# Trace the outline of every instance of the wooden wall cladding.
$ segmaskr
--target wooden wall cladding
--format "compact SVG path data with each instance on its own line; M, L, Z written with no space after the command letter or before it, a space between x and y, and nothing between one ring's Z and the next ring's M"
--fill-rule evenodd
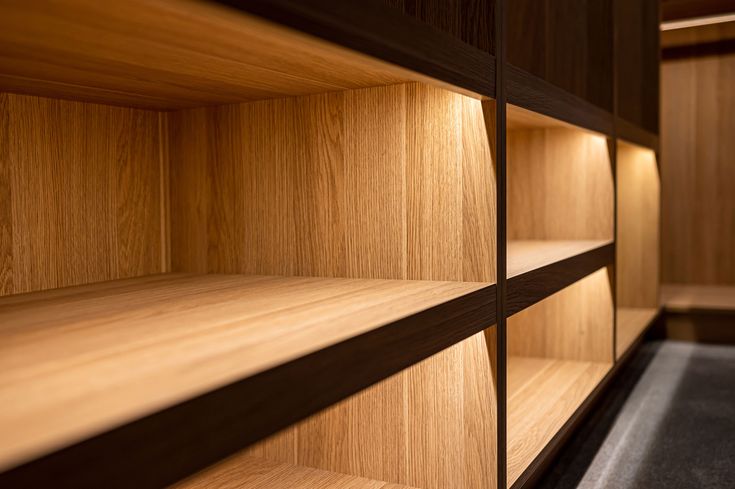
M652 150L620 143L617 150L617 188L618 196L616 253L617 273L617 303L619 307L658 307L659 299L659 229L660 187L658 167L655 154Z
M660 31L651 27L659 25L659 0L614 0L616 36L615 57L617 65L616 76L617 104L616 113L621 117L655 134L659 132L659 37Z
M494 11L496 2L489 0L382 0L383 2L436 28L451 34L466 43L483 50L494 54L495 26Z
M607 143L604 137L574 129L559 128L509 130L507 138L508 226L508 240L531 239L559 240L580 239L613 239L613 199L614 191L611 166Z
M662 283L684 283L716 285L735 284L735 202L735 167L732 163L735 150L735 94L732 89L735 82L735 53L718 55L698 56L667 60L662 65L662 138L661 161L662 193ZM723 32L731 28L722 25Z
M418 83L171 113L171 230L173 271L438 280L495 282L494 172L488 137L494 130L485 126L481 102L464 96Z
M544 300L510 317L508 321L508 356L539 357L592 362L612 362L613 304L609 268L603 268Z
M613 107L612 11L611 0L543 0L512 0L507 3L507 56L508 62L556 85L571 93L611 112Z
M495 356L495 328L478 334L320 413L249 449L248 453L272 460L302 465L429 489L452 488L478 489L495 486L496 435Z
M153 112L0 93L0 249L0 294L4 295L161 272L167 269L163 175L161 116Z

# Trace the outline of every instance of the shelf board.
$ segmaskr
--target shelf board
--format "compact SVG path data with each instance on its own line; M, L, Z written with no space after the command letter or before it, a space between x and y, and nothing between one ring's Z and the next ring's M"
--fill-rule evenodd
M702 312L735 312L735 287L729 286L688 285L672 284L663 284L661 288L662 300L663 305L666 311L679 313Z
M123 0L111 5L83 0L69 0L55 4L4 2L0 7L0 91L5 91L155 109L173 109L240 102L392 84L409 81L434 81L481 95L494 94L494 57L382 4L356 2L336 9L337 2L299 2L279 1L225 2L178 0ZM322 3L334 6L334 11L324 13ZM266 16L290 25L298 30L267 20ZM380 23L394 28L376 30ZM353 49L324 40L340 41Z
M643 333L657 316L660 311L656 308L625 308L621 307L617 309L616 344L616 359L620 359L627 351L630 347Z
M509 357L507 369L508 375L508 413L507 456L508 464L507 475L509 488L517 481L599 384L611 368L611 364L562 360L545 358Z
M379 481L302 466L290 464L274 462L258 457L238 454L172 486L172 489L260 489L264 488L281 489L297 488L302 489L410 489L410 486Z
M165 477L164 458L172 446L220 438L233 452L492 325L495 321L494 286L481 283L215 275L165 274L0 298L0 433L0 471L104 432L97 437L16 469L27 474L50 472L33 468L34 464L53 463L54 456L68 458L82 465L94 459L100 477L137 477L134 469L143 457L157 461L160 477ZM125 451L136 439L140 444L133 456ZM107 431L129 422L133 429Z
M647 148L657 152L659 147L659 136L630 122L625 119L618 116L616 119L616 133L618 138L629 143Z
M597 270L612 263L614 259L614 243L610 240L510 240L507 247L508 290L507 295L507 314L512 315L532 305Z
M579 127L612 137L614 122L613 115L605 110L550 83L545 80L511 64L506 64L505 70L506 78L506 95L508 103Z

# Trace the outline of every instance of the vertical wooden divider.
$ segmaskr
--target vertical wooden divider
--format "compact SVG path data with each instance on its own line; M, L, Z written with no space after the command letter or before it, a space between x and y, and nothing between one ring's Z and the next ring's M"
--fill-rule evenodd
M405 84L176 112L170 116L172 262L174 271L486 282L495 282L495 191L490 134L494 133L494 119L486 118L486 102L423 84ZM482 488L495 486L496 435L496 381L493 375L494 334L490 331L473 336L251 447L248 452L265 458L426 488Z

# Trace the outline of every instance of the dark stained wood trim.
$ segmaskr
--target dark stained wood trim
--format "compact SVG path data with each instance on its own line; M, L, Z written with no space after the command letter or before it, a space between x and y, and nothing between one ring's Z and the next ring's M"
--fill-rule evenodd
M649 148L657 152L659 148L659 136L618 116L616 119L616 134L617 138L626 142Z
M535 269L508 279L506 314L510 316L536 303L583 278L595 271L613 263L615 258L615 243L609 243L588 251L542 267Z
M721 40L703 43L684 45L666 47L662 49L661 54L662 61L670 61L689 58L712 56L721 56L735 53L735 39L724 39Z
M613 134L613 117L611 113L546 81L510 64L506 64L505 73L505 79L508 103L522 107L572 124L577 126L609 136Z
M586 399L581 404L575 412L529 465L513 485L511 489L531 488L536 484L575 431L598 404L608 387L632 357L634 352L642 343L646 332L661 320L660 311L658 316L653 319L618 361L612 365L610 370Z
M661 12L663 21L669 21L711 16L726 14L735 12L735 4L730 0L661 0Z
M44 487L67 488L157 488L171 484L204 468L253 443L493 325L496 319L496 286L491 285L479 290L390 324L169 408L0 474L0 487L27 488Z
M385 4L372 0L351 1L335 0L211 0L298 30L411 70L481 96L495 97L495 59L492 54L465 43L449 34L434 28Z

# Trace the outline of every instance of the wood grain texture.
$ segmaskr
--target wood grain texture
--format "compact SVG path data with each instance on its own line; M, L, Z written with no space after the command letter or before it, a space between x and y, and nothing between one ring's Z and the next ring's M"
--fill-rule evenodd
M600 363L562 360L547 358L530 358L512 356L508 357L508 488L516 481L593 391L611 368L611 363Z
M190 276L166 274L6 297L0 300L1 369L0 396L4 407L0 421L4 437L0 465L5 468L208 391L328 347L481 288L478 283L299 278L225 275Z
M710 16L726 13L735 12L735 6L728 0L661 0L661 14L664 21Z
M735 247L735 194L731 191L735 183L735 169L732 164L735 147L735 95L731 89L735 79L735 54L669 60L662 64L662 143L661 154L662 282L667 283L710 285L735 285L735 256L732 252Z
M172 254L174 270L386 278L416 278L495 282L494 174L488 128L479 101L425 85L409 84L185 112L172 116ZM495 456L494 418L494 378L489 351L495 348L484 334L479 334L315 416L253 448L253 453L264 458L421 487L485 487L494 483L493 463L478 463L482 470L470 469L461 459L493 460ZM205 174L209 190L197 194L208 202L195 206L186 202L188 186L200 179ZM206 150L188 151L191 129L207 135ZM451 459L440 449L448 438L463 448ZM472 433L465 431L468 424L476 426Z
M87 0L73 0L62 3L37 0L23 4L7 1L0 3L0 86L3 90L148 108L167 109L220 104L396 83L400 81L439 79L439 83L457 84L472 92L492 94L494 80L491 73L482 72L483 68L492 67L492 56L446 35L432 41L440 33L387 8L373 13L374 3L360 9L364 21L376 17L396 26L398 40L366 36L365 28L339 33L332 41L343 41L351 47L388 60L383 61L262 19L250 14L265 15L280 7L272 3L260 10L257 2L236 2L238 10L213 2L186 0L126 0L109 7ZM317 36L326 34L308 14L308 6L303 3L280 5L297 29L314 30ZM427 47L431 44L442 47L443 56L427 57ZM343 15L336 20L350 20Z
M676 312L719 311L731 311L735 310L735 287L731 286L708 286L696 285L664 284L662 287L662 295L661 300L664 307L667 311Z
M530 0L512 0L507 4L507 46L509 63L609 112L613 110L612 98L613 94L612 85L613 59L612 54L612 1L567 0L563 2Z
M591 240L612 239L613 227L613 183L611 166L606 141L603 137L577 130L560 128L515 130L508 132L507 141L508 165L508 239Z
M166 246L162 239L162 209L159 122L159 113L0 93L0 233L0 294L20 293L97 281L136 276L165 271L164 255Z
M269 488L281 489L412 489L408 486L388 483L290 464L273 462L257 457L246 455L234 456L183 481L171 487L175 489L261 489Z
M617 304L621 307L634 307L657 308L659 303L659 258L660 248L659 233L660 185L656 157L652 150L620 143L617 150L617 223L616 270Z
M654 134L659 134L659 61L660 55L659 0L613 0L614 11L616 66L615 80L617 99L616 115Z
M616 360L620 359L651 324L658 315L660 310L656 307L652 308L632 307L620 307L617 309L616 340Z
M610 244L611 240L585 240L565 241L543 240L515 240L507 242L508 258L507 272L509 278L515 277L589 251Z
M600 362L612 362L613 306L609 275L605 267L538 303L508 318L508 356L548 357L569 360Z
M494 282L495 198L492 159L480 101L424 85L409 84L171 113L171 234L174 271L472 281Z

